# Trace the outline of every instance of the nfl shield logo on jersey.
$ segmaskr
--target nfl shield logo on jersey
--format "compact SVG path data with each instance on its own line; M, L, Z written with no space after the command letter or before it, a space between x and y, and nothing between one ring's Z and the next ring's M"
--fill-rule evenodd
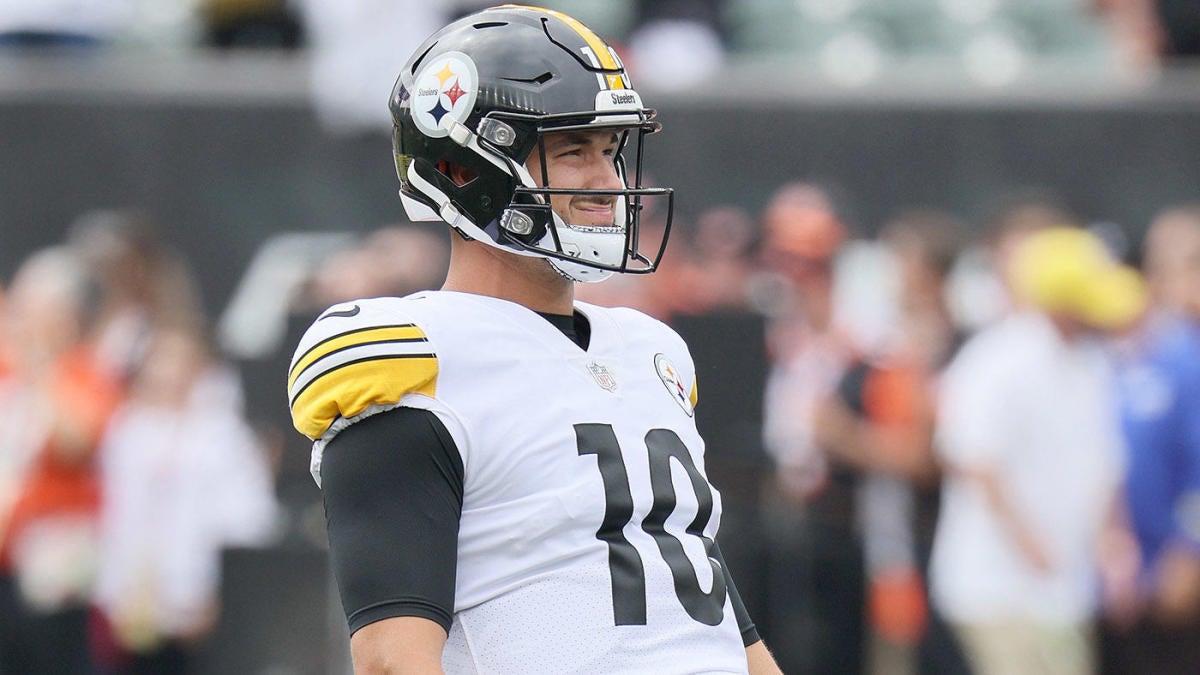
M607 367L595 361L590 361L587 365L587 369L600 387L610 392L614 392L617 387L617 383L614 377Z

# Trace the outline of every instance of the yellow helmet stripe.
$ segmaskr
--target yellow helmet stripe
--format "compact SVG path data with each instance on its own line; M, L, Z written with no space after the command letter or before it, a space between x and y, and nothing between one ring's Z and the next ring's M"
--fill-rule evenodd
M555 10L532 6L515 4L506 6L543 12L561 20L574 30L584 40L598 60L601 67L607 70L620 70L621 67L613 56L608 45L587 26L570 15ZM620 74L605 74L605 79L610 89L626 89L627 85Z

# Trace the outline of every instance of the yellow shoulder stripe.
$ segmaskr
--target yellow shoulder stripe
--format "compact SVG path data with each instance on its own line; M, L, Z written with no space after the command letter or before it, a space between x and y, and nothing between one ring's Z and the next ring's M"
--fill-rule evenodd
M349 418L361 414L374 405L395 405L405 394L414 393L435 396L438 363L436 357L431 354L405 356L384 356L352 361L327 371L299 393L292 402L291 409L294 428L310 438L319 439L338 418Z
M295 363L289 372L288 389L290 390L301 373L316 361L338 351L361 345L390 342L411 341L425 341L425 334L419 327L410 324L387 326L367 327L338 334L319 342L303 354Z

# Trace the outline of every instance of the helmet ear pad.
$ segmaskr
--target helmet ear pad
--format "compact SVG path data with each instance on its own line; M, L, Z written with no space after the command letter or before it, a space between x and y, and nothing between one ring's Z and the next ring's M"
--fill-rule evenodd
M514 199L516 188L522 185L519 177L513 174L537 145L538 133L535 125L512 122L510 126L516 133L515 142L508 147L498 147L481 139L481 145L486 145L496 159L509 162L512 168L505 170L473 149L461 146L448 138L432 138L412 130L406 133L397 133L395 140L401 153L397 155L397 166L402 185L402 192L426 204L437 211L440 205L430 203L430 198L409 185L405 175L405 168L411 163L413 169L426 181L433 184L459 212L467 216L476 227L484 229L497 220ZM471 179L461 183L438 166L448 167L455 166L462 167ZM439 158L436 163L428 158Z
M517 185L516 179L503 173L489 164L486 169L490 174L487 180L481 180L478 174L461 185L430 161L421 157L410 157L411 168L422 178L436 187L458 211L464 214L481 229L498 218L500 214L508 205L510 197ZM406 184L401 186L408 195L426 203L437 211L439 205L430 203L428 197L415 190L406 190ZM473 167L463 164L469 172L476 173Z

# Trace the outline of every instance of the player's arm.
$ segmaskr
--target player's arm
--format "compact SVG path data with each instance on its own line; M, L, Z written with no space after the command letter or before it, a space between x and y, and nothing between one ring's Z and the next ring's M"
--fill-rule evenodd
M710 555L718 561L723 571L730 600L746 652L749 675L783 675L758 633L757 629L741 598L719 545L715 543ZM698 380L693 376L689 399L694 407L698 404Z
M754 675L773 675L780 672L773 658L758 634L757 629L746 608L737 589L719 546L714 544L711 556L719 562L723 571L730 600L746 651L749 674Z
M776 663L773 657L762 640L760 640L746 648L748 671L750 675L782 675L782 672Z
M418 617L393 617L366 626L355 633L351 640L352 661L356 675L429 674L440 675L443 671L441 665L441 654L446 638L446 631L436 622Z
M340 432L324 450L321 475L331 559L351 633L351 652L356 673L440 673L442 651L453 614L459 520L462 506L463 467L460 454L446 429L432 412L409 408L397 408L359 421Z

